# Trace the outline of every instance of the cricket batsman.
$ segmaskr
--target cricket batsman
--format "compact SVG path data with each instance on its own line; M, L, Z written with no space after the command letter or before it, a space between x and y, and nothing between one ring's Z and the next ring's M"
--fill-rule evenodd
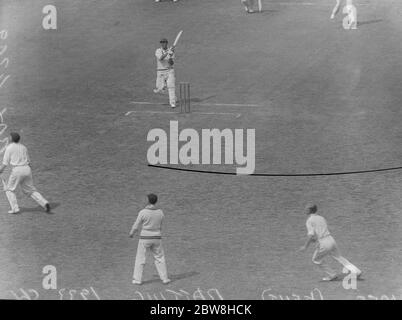
M49 202L38 192L34 186L30 164L30 160L27 149L24 145L20 143L20 134L13 132L10 134L12 142L6 147L4 155L3 162L0 166L0 175L7 166L11 166L12 170L7 184L3 182L5 192L11 207L10 213L16 214L20 212L15 192L18 186L21 186L22 191L28 196L29 196L48 212L51 210Z
M157 70L156 85L156 89L154 89L154 93L166 93L166 89L169 96L169 102L171 107L175 109L176 105L175 80L174 61L175 56L174 54L175 46L168 48L168 40L164 38L160 40L161 47L156 50L155 54L157 62Z
M345 258L341 256L334 238L330 235L325 218L317 214L317 205L308 205L305 212L308 216L306 223L308 234L308 238L304 246L300 247L300 251L305 251L312 242L316 242L316 248L312 258L312 262L320 267L328 276L321 279L324 281L332 281L337 280L337 273L323 260L328 256L330 256L341 264L351 273L355 274L357 278L361 277L362 271L360 270Z

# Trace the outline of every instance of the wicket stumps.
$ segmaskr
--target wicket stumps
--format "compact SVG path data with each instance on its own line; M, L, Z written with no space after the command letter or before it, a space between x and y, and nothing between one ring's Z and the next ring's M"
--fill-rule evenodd
M183 113L189 113L191 112L190 99L190 84L185 82L181 82L183 83L179 83L179 98L180 112Z

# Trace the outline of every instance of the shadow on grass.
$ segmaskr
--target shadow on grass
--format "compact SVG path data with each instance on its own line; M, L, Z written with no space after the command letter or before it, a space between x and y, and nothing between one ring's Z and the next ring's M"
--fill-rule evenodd
M376 19L376 20L360 21L358 21L357 26L360 26L365 25L378 23L383 21L383 19Z
M42 206L38 206L36 207L32 207L28 208L24 207L20 207L20 214L23 213L45 213L44 208L40 207ZM46 214L54 214L55 212L53 210L60 206L60 203L50 203L51 211L48 213Z
M189 278L194 276L199 275L199 272L192 271L192 272L183 273L174 275L169 275L169 279L171 280L171 284L172 283L178 280ZM142 283L144 285L152 283L161 282L161 281L157 275L154 275L153 279L147 280Z
M191 98L190 96L190 102L193 102L200 103L215 97L218 95L211 95L213 96L209 96L204 98Z
M278 12L278 10L264 10L264 8L261 12L256 11L256 12L253 13L257 13L265 15L268 15Z
M341 273L337 275L335 279L329 281L327 280L320 280L320 282L343 282L343 281L346 277L350 275L350 273ZM366 281L364 280L366 279L361 276L360 276L355 279L358 281Z

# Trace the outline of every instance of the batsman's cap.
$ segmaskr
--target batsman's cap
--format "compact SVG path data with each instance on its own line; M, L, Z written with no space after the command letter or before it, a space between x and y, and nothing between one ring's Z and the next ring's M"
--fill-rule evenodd
M162 38L160 41L160 43L168 43L168 40L166 38Z

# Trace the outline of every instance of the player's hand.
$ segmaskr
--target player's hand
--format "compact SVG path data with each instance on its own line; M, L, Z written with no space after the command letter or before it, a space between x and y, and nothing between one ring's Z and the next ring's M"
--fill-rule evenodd
M306 248L307 247L303 246L299 248L299 251L302 252L306 250Z
M134 237L134 234L129 234L129 237L132 238Z

